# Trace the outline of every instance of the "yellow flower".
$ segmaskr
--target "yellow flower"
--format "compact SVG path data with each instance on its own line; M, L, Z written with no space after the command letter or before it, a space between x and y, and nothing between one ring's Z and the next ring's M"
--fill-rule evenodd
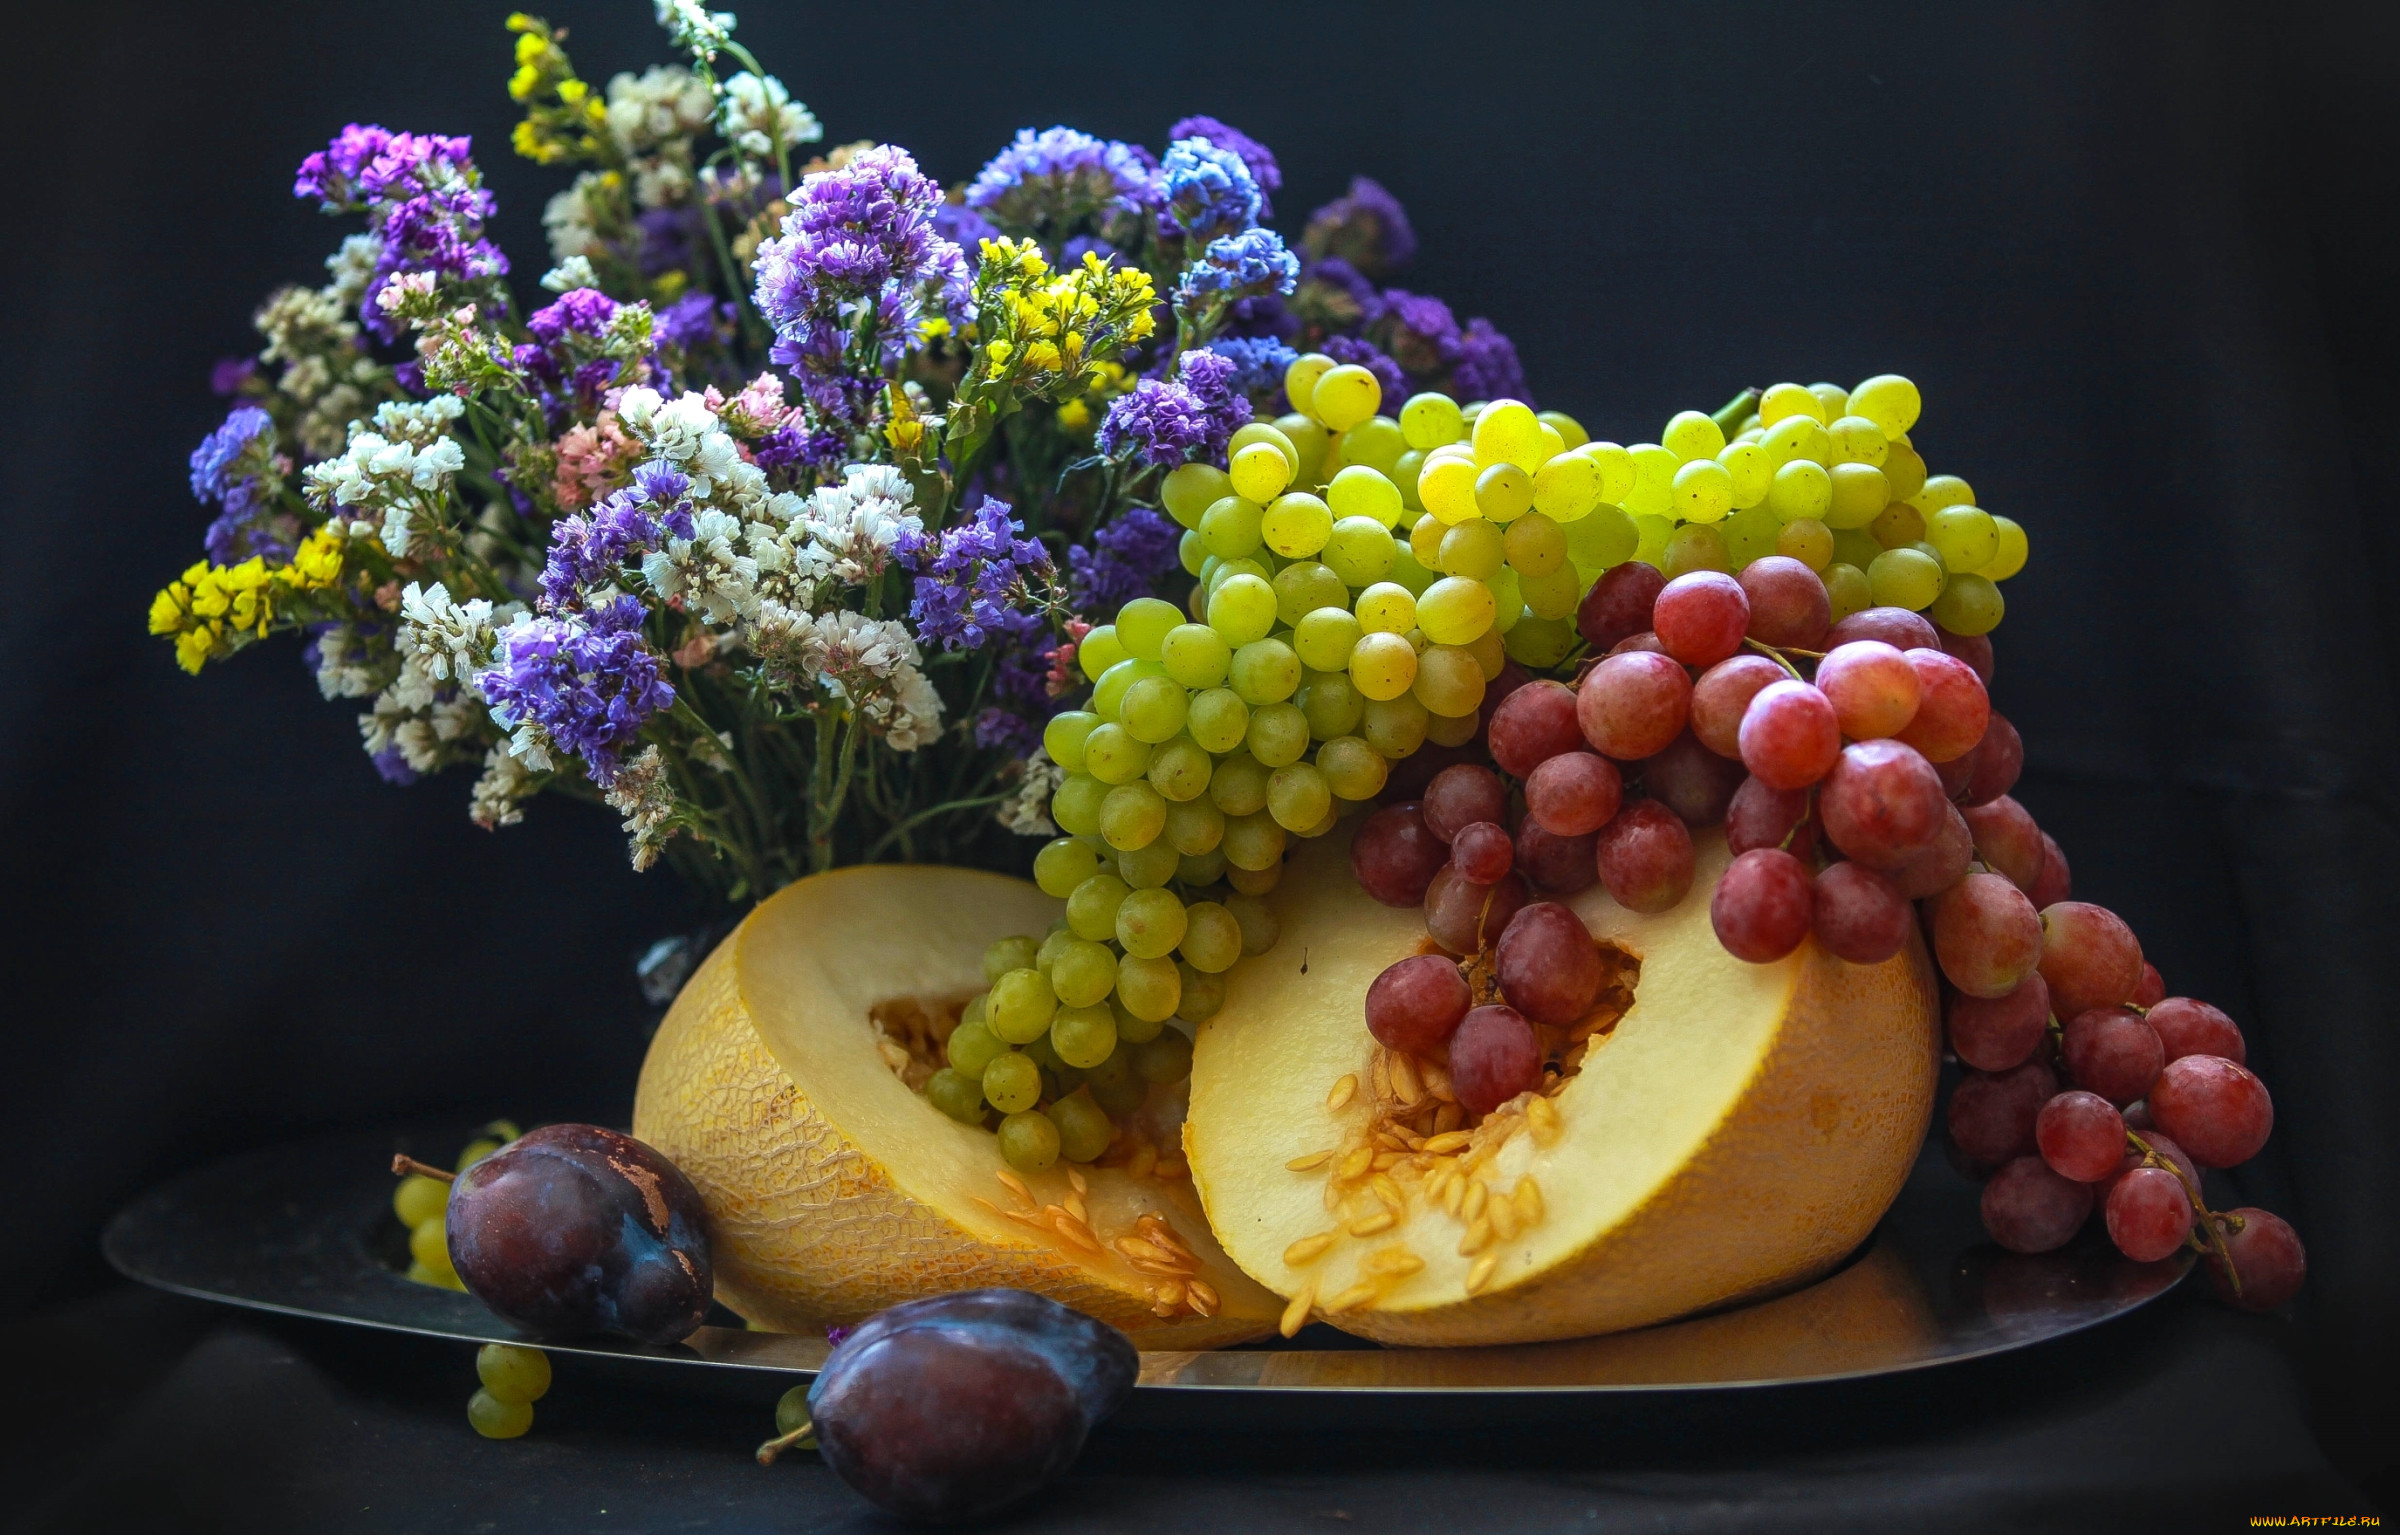
M1058 425L1071 432L1081 433L1091 425L1093 411L1086 397L1077 397L1060 406L1057 415Z
M195 674L207 659L227 650L235 637L263 638L276 617L278 600L287 594L327 590L340 584L343 566L343 545L337 534L322 528L303 541L290 564L271 569L258 556L233 566L215 566L204 560L193 565L154 597L147 617L152 635L174 635L178 664Z

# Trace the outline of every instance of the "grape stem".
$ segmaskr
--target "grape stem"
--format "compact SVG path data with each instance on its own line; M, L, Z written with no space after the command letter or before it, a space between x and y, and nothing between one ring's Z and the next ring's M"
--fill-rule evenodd
M771 1465L785 1449L796 1447L807 1449L815 1449L813 1422L803 1422L800 1426L761 1445L756 1452L757 1462L763 1466Z
M2241 1282L2223 1235L2225 1229L2239 1231L2244 1225L2240 1217L2211 1211L2205 1204L2196 1180L2175 1163L2160 1156L2152 1145L2129 1128L2126 1132L2128 1144L2142 1156L2144 1167L2163 1167L2172 1172L2183 1186L2196 1213L2195 1228L2186 1240L2205 1256L2212 1250L2222 1263L2236 1298L2241 1294Z
M425 1163L404 1154L395 1154L390 1168L395 1176L421 1175L435 1179L446 1184L455 1181L456 1173Z
M1753 412L1763 393L1759 389L1752 387L1743 390L1712 414L1712 419L1724 434L1731 437L1745 417Z
M1744 637L1743 646L1777 662L1793 680L1804 682L1808 681L1782 650L1752 638Z

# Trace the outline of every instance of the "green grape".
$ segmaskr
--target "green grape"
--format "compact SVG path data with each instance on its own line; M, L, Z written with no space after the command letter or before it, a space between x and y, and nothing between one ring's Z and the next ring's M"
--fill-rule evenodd
M1210 753L1222 755L1235 749L1246 736L1249 708L1230 688L1212 687L1195 695L1187 710L1187 728L1195 742Z
M1700 412L1687 410L1674 415L1662 432L1660 443L1685 463L1712 458L1726 446L1724 432L1712 417Z
M1833 533L1822 522L1815 519L1800 519L1783 525L1776 536L1775 552L1799 560L1821 576L1833 560L1835 547Z
M1736 442L1725 447L1716 457L1728 475L1731 505L1737 510L1759 506L1767 500L1777 467L1765 449L1755 442Z
M1131 1060L1133 1045L1126 1041L1121 1027L1118 1047L1108 1060L1088 1074L1084 1090L1089 1097L1106 1115L1129 1116L1141 1110L1148 1094L1148 1085L1132 1069ZM1154 1030L1163 1027L1162 1022L1139 1025ZM1126 1017L1121 1009L1113 1009L1120 1020Z
M1474 459L1463 455L1428 456L1417 478L1415 489L1426 513L1446 525L1462 522L1482 515L1476 499L1479 471Z
M1903 501L1894 501L1866 529L1880 548L1902 547L1921 541L1926 535L1925 518L1919 510Z
M1792 459L1775 472L1765 503L1781 522L1805 519L1824 521L1832 499L1832 479L1824 467L1804 459ZM1788 418L1805 421L1805 417Z
M1212 847L1209 851L1199 854L1183 854L1178 857L1176 879L1189 888L1202 888L1217 883L1224 878L1227 868L1222 852ZM1217 811L1221 836L1222 813Z
M472 1165L500 1149L503 1142L499 1139L486 1136L470 1141L461 1151L456 1161L454 1171L463 1173Z
M1182 958L1200 972L1215 974L1227 970L1241 956L1241 930L1238 922L1223 904L1212 901L1194 902L1187 910L1185 930L1179 945ZM1187 979L1185 989L1188 995L1190 987Z
M1921 398L1917 386L1903 375L1881 374L1861 382L1848 396L1848 407L1852 412L1873 422L1890 436L1905 433L1916 423L1921 410Z
M1179 563L1187 575L1203 576L1208 561L1215 558L1209 551L1197 530L1188 530L1180 535L1177 546Z
M1236 575L1252 575L1263 581L1271 580L1272 572L1256 558L1241 558L1220 562L1215 572L1208 577L1205 583L1208 594L1213 597L1218 587ZM1198 621L1205 622L1205 613Z
M1163 829L1167 801L1147 780L1137 780L1111 789L1101 808L1100 831L1111 847L1123 850L1144 847L1155 841Z
M1280 937L1280 923L1270 905L1252 894L1228 897L1224 904L1240 926L1242 937L1242 951L1245 956L1255 957L1271 951Z
M1671 511L1673 477L1681 462L1671 451L1656 443L1639 443L1628 448L1635 470L1635 482L1619 503L1629 512L1639 515L1666 515Z
M1043 746L1052 761L1068 772L1080 771L1084 765L1084 744L1087 737L1102 722L1096 713L1082 710L1066 710L1052 717L1044 727Z
M1133 658L1155 662L1160 659L1162 641L1168 632L1182 622L1182 614L1172 603L1153 597L1139 597L1128 602L1117 612L1114 625L1120 642Z
M999 1126L998 1137L1001 1153L1010 1166L1021 1173L1038 1173L1054 1165L1060 1153L1061 1135L1052 1120L1028 1104L1022 1110L1008 1113Z
M1164 677L1164 667L1154 660L1129 658L1109 668L1094 685L1092 709L1105 720L1114 720L1119 717L1123 696L1133 683L1145 677Z
M512 1439L523 1435L531 1426L534 1415L532 1404L525 1402L503 1401L487 1390L478 1389L470 1398L467 1413L471 1425L480 1436L492 1439Z
M1579 568L1596 573L1611 568L1634 557L1640 536L1633 519L1616 505L1604 504L1594 508L1590 514L1565 525L1568 553L1572 562Z
M1156 1018L1146 1018L1136 1015L1125 1003L1122 995L1112 995L1110 1003L1116 1022L1118 1037L1122 1045L1137 1045L1156 1036L1169 1013ZM1130 1064L1130 1050L1120 1051Z
M1668 541L1661 567L1670 580L1682 575L1702 570L1728 572L1732 569L1732 561L1723 535L1715 525L1692 522L1677 528Z
M1210 784L1210 800L1227 818L1252 814L1264 808L1270 770L1245 750L1232 754L1219 762Z
M1637 541L1633 558L1657 566L1663 566L1666 546L1677 526L1670 518L1656 516L1638 515L1631 519L1636 529Z
M1471 712L1463 716L1430 715L1428 721L1427 740L1438 746L1452 747L1464 745L1473 739L1479 726L1480 716L1478 712Z
M1236 648L1264 639L1272 630L1279 612L1274 588L1262 577L1242 572L1223 580L1210 595L1207 608L1209 626Z
M1262 546L1261 527L1264 511L1262 503L1236 495L1220 499L1204 513L1198 530L1203 543L1210 553L1226 559L1245 557Z
M1322 424L1305 413L1295 412L1277 418L1268 429L1279 436L1292 449L1295 479L1312 486L1324 480L1322 469L1327 457L1330 435ZM1233 441L1238 444L1242 440L1238 430Z
M1408 450L1408 444L1396 421L1378 414L1344 432L1341 439L1341 459L1345 466L1367 468L1386 475L1393 472L1401 455Z
M1890 446L1886 435L1876 423L1858 415L1846 415L1832 422L1827 428L1834 464L1852 463L1865 464L1881 468L1886 460Z
M1025 1044L1020 1052L1034 1063L1038 1070L1041 1086L1036 1098L1061 1096L1080 1084L1081 1072L1060 1061L1046 1031L1041 1036Z
M1887 456L1882 466L1886 475L1890 493L1896 501L1910 501L1922 491L1926 476L1925 460L1904 442L1891 441L1887 449Z
M413 1229L426 1221L444 1219L451 1184L423 1174L412 1174L398 1181L393 1194L393 1208L401 1223Z
M1475 504L1482 517L1497 523L1509 522L1532 508L1534 498L1533 481L1529 472L1512 463L1501 462L1489 465L1480 471L1475 484Z
M1788 382L1771 385L1761 397L1758 407L1759 421L1770 428L1788 418L1797 416L1823 422L1823 406L1816 396L1804 386Z
M1039 1100L1042 1086L1040 1065L1030 1054L1011 1050L994 1057L986 1066L979 1080L984 1099L990 1106L1007 1115L1030 1108ZM1045 1035L1048 1024L1046 1019L1042 1028Z
M1332 515L1338 520L1361 517L1371 520L1387 531L1398 523L1404 508L1400 489L1392 477L1399 467L1397 459L1388 470L1356 461L1338 472L1327 486L1325 501Z
M1995 515L1993 519L1995 526L1997 552L1993 560L1981 569L1980 574L1995 582L2008 579L2023 569L2028 557L2028 540L2023 528L2012 519Z
M1176 1017L1195 1024L1204 1022L1222 1009L1225 995L1225 981L1223 975L1201 971L1187 962L1179 962L1178 967L1181 990Z
M1675 514L1691 522L1712 523L1724 518L1732 506L1732 481L1727 469L1711 457L1690 460L1679 467L1673 481L1673 506Z
M1255 870L1269 867L1281 861L1288 838L1285 829L1264 810L1252 814L1229 817L1221 847L1230 865L1239 868Z
M1949 475L1934 475L1927 478L1916 496L1908 499L1928 516L1944 507L1963 504L1980 504L1971 486L1961 478Z
M1105 944L1068 935L1048 972L1058 1001L1065 1007L1085 1007L1102 1000L1113 990L1117 957Z
M1356 735L1345 734L1327 740L1317 754L1315 765L1332 796L1342 801L1357 802L1369 799L1381 791L1388 778L1389 768L1385 760L1367 741Z
M1940 596L1931 604L1930 613L1934 620L1952 633L1970 636L1988 633L1999 624L2005 612L2005 601L1998 587L1986 575L1962 573L1950 576Z
M1030 966L999 976L988 995L986 1025L1001 1041L1021 1045L1045 1032L1057 1006L1057 996L1049 978Z
M1492 589L1481 581L1452 575L1434 583L1418 601L1418 623L1429 639L1438 645L1461 645L1488 631L1497 612Z
M1784 526L1770 509L1760 505L1735 512L1717 526L1723 537L1733 568L1738 571L1756 559L1776 552L1776 543Z
M1941 508L1927 520L1925 538L1935 546L1946 569L1965 572L1979 571L1994 562L1999 552L1999 533L1996 520L1989 514L1969 504Z
M1397 458L1388 477L1399 495L1401 511L1398 517L1386 527L1394 527L1425 512L1417 493L1417 485L1428 455L1423 451L1411 449Z
M1190 1074L1192 1055L1191 1039L1178 1030L1168 1027L1154 1039L1136 1048L1131 1059L1135 1072L1146 1081L1155 1085L1168 1085L1182 1081Z
M1581 456L1590 458L1601 470L1599 503L1620 506L1636 486L1639 476L1638 467L1629 449L1613 442L1595 440L1578 450Z
M1912 547L1882 551L1867 569L1868 582L1876 605L1902 607L1914 611L1925 609L1940 595L1944 585L1944 575L1940 561Z
M1229 681L1236 695L1254 710L1289 698L1301 681L1302 666L1296 653L1281 640L1260 638L1243 644L1236 650L1229 671Z
M1562 435L1562 451L1571 451L1590 441L1588 432L1576 419L1562 412L1551 410L1538 412L1536 418Z
M1419 655L1417 676L1411 691L1431 714L1449 719L1472 718L1482 701L1487 680L1475 658L1462 648L1450 645L1434 645ZM1429 723L1429 735L1436 729Z
M1204 792L1214 767L1211 755L1188 736L1179 736L1156 749L1146 775L1147 781L1170 803L1194 800Z
M969 999L961 1010L960 1024L981 1023L985 1015L988 996L988 987L986 992L979 993ZM1053 934L1066 929L1063 912L1050 929Z
M1580 520L1601 504L1604 472L1598 459L1582 453L1563 453L1550 459L1532 476L1532 503L1535 510L1561 524Z
M411 1231L409 1245L412 1258L435 1275L437 1282L445 1284L455 1281L456 1275L447 1245L445 1216L437 1215L418 1223Z
M1520 619L1524 607L1521 578L1514 569L1504 566L1485 582L1494 599L1494 616L1492 625L1485 635L1467 643L1474 645L1489 640L1495 653L1500 651L1499 639Z
M1759 439L1759 445L1779 470L1794 461L1804 461L1826 466L1832 457L1831 440L1823 424L1815 417L1796 413L1779 421Z
M1481 674L1487 682L1498 677L1506 663L1505 645L1501 636L1494 630L1461 648L1474 660Z
M1410 447L1421 450L1467 439L1467 428L1458 404L1446 394L1429 391L1413 395L1402 405L1398 420L1404 439Z
M1274 889L1280 880L1282 865L1278 863L1257 871L1246 870L1227 864L1224 882L1243 895L1262 896Z
M1509 525L1503 536L1503 552L1507 563L1521 575L1540 576L1559 569L1568 562L1568 539L1564 528L1550 516L1537 511L1526 515Z
M1299 355L1286 369L1284 384L1287 399L1295 412L1306 412L1316 384L1323 374L1336 365L1334 359L1324 353L1312 352Z
M1352 733L1358 727L1364 698L1344 672L1313 673L1293 700L1306 721L1311 739L1321 741Z
M1828 382L1816 382L1807 387L1817 397L1823 409L1823 420L1829 422L1836 420L1847 413L1847 392L1839 386Z
M950 1066L967 1076L980 1080L983 1070L991 1061L1007 1051L1008 1045L993 1034L985 1022L963 1020L952 1032L946 1045L946 1057Z
M1077 661L1086 678L1095 681L1114 665L1130 657L1118 640L1112 625L1100 625L1088 631L1077 646Z
M1036 952L1032 967L1047 975L1052 974L1056 959L1066 946L1077 941L1070 929L1064 926L1054 926L1044 938Z
M1227 674L1233 649L1224 637L1204 623L1183 623L1170 630L1162 642L1161 659L1168 678L1188 689L1206 689L1222 684Z
M1375 413L1381 397L1381 383L1371 371L1357 364L1342 364L1320 375L1305 410L1332 431L1344 431L1365 421Z
M1119 710L1119 724L1136 740L1152 746L1171 740L1183 732L1188 709L1189 693L1185 685L1168 676L1139 678L1127 689Z
M1407 541L1409 555L1430 570L1438 567L1440 545L1450 527L1465 524L1447 522L1435 515L1429 513L1414 524L1410 530Z
M1860 529L1836 529L1831 532L1835 562L1854 566L1863 573L1877 555L1883 552L1883 547L1870 533Z
M1123 724L1112 721L1097 727L1085 740L1085 771L1103 785L1116 786L1134 781L1147 772L1155 749L1151 744L1138 738ZM1154 679L1171 686L1167 679Z
M1560 619L1575 614L1586 584L1573 565L1563 565L1544 576L1519 578L1518 583L1524 609L1533 616L1544 619ZM1513 631L1515 624L1510 624L1503 634ZM1520 614L1517 622L1522 622L1525 614Z
M1121 850L1116 853L1116 870L1133 890L1160 888L1176 877L1183 857L1164 837L1159 838L1139 849Z
M1113 1011L1104 1003L1109 991L1102 991L1100 1003L1063 1008L1053 1020L1049 1037L1052 1049L1063 1064L1078 1069L1088 1069L1105 1061L1117 1045ZM1115 971L1112 963L1110 978L1113 991Z
M1351 649L1347 672L1353 688L1363 701L1384 701L1404 696L1414 683L1419 665L1416 652L1403 633L1384 631L1363 635Z
M1479 519L1447 528L1437 552L1436 566L1446 574L1485 582L1500 569L1505 557L1505 537L1500 524Z
M1263 706L1253 711L1246 740L1249 753L1256 763L1269 770L1297 760L1306 750L1311 735L1306 713L1293 703L1280 702Z
M1276 594L1278 619L1286 626L1296 626L1307 614L1326 607L1346 609L1349 601L1348 590L1341 577L1325 565L1314 560L1297 560L1276 574L1272 582Z
M1040 941L1028 936L1019 935L1001 938L988 945L982 956L982 969L987 985L1013 970L1033 967Z
M1180 975L1170 959L1128 956L1120 965L1117 996L1125 1010L1146 1021L1161 1021L1172 1016L1180 1000Z
M1859 462L1833 465L1828 472L1831 480L1829 504L1822 518L1831 528L1862 527L1870 525L1889 503L1888 484L1880 468Z
M1323 552L1325 566L1349 588L1366 587L1382 580L1390 572L1398 554L1388 528L1369 517L1351 517L1337 522Z
M1358 619L1344 608L1326 606L1304 615L1295 626L1292 644L1304 667L1319 671L1334 670L1345 666L1362 633L1362 627Z
M1168 472L1161 485L1161 501L1168 513L1185 529L1196 529L1204 512L1218 500L1232 493L1230 478L1223 470L1202 461L1182 464Z
M1051 817L1063 832L1078 836L1097 833L1099 808L1110 786L1087 773L1071 773L1053 793L1050 808Z
M1425 741L1429 715L1424 705L1409 692L1388 700L1369 699L1362 711L1361 731L1368 744L1386 759L1396 761L1413 754Z
M1313 555L1323 548L1331 532L1333 517L1325 501L1308 492L1287 492L1269 505L1262 517L1261 538L1267 546L1288 559Z
M1172 952L1181 942L1186 922L1183 902L1171 892L1163 889L1134 890L1120 906L1117 917L1116 938L1128 955L1138 958L1155 958Z
M1048 1114L1058 1137L1059 1155L1071 1162L1088 1164L1104 1154L1114 1136L1114 1129L1105 1110L1089 1094L1088 1089L1051 1105Z
M1070 928L1077 937L1098 942L1114 937L1116 910L1130 892L1130 886L1114 872L1102 872L1087 880L1068 897L1066 913Z
M980 1126L985 1106L980 1078L968 1075L952 1067L943 1067L935 1072L925 1085L924 1093L929 1102L947 1117L968 1126Z
M1529 473L1540 466L1542 441L1539 421L1530 408L1512 399L1489 402L1476 417L1469 435L1479 464L1511 463Z
M1579 639L1572 619L1537 616L1525 618L1506 637L1507 654L1530 670L1542 671L1558 665L1573 649ZM1381 750L1381 744L1374 741L1370 720L1369 742Z
M1408 589L1393 582L1379 582L1360 592L1355 602L1354 613L1366 633L1391 633L1404 634L1417 626L1417 599Z
M1231 484L1238 498L1260 508L1283 491L1294 479L1297 454L1286 447L1279 447L1271 443L1255 441L1232 452L1228 469ZM1204 516L1203 534L1208 533Z

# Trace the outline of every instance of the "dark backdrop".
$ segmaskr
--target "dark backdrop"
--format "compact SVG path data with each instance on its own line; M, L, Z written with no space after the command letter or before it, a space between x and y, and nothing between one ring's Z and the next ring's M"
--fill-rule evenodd
M945 182L966 178L1018 125L1060 122L1157 144L1174 116L1213 112L1279 152L1285 230L1362 171L1404 199L1424 244L1404 283L1491 318L1518 341L1536 397L1623 441L1748 383L1908 372L1928 400L1919 446L2031 530L2033 564L2010 588L1995 695L2029 740L2023 798L2072 854L2077 892L2126 914L2171 983L2232 1010L2278 1100L2275 1139L2236 1183L2297 1222L2314 1269L2295 1322L2254 1324L2307 1385L2304 1398L2179 1393L2174 1411L2309 1422L2351 1479L2389 1476L2394 1274L2394 736L2394 151L2400 12L2377 6L1268 6L755 7L740 33L842 139L897 139ZM184 491L184 457L223 409L204 388L211 361L255 347L246 317L272 284L315 277L339 231L287 195L292 165L348 119L474 135L523 286L545 266L537 216L554 178L508 155L501 0L415 4L51 7L18 43L6 258L11 396L0 660L0 774L9 876L0 1103L17 1152L0 1305L37 1332L108 1283L94 1241L114 1205L192 1161L318 1129L430 1112L623 1119L643 1043L629 960L683 915L667 875L631 875L607 817L561 802L492 837L467 824L464 777L387 790L284 644L192 681L141 630L147 594L194 556L205 515ZM663 56L642 0L554 8L592 79Z

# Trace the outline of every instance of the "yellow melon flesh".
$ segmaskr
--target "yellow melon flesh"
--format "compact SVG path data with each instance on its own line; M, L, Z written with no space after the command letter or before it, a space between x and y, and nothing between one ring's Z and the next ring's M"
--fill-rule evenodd
M651 1046L637 1090L633 1130L691 1177L709 1209L718 1298L754 1324L788 1332L856 1322L896 1302L977 1286L1004 1285L1039 1291L1129 1332L1143 1348L1217 1348L1270 1330L1282 1305L1223 1257L1187 1181L1093 1167L1082 1199L1102 1250L1092 1251L1050 1224L1039 1230L1004 1213L1073 1208L1067 1163L1028 1177L1030 1207L1010 1192L995 1135L950 1120L902 1082L880 1050L870 1010L900 998L955 1003L982 989L981 952L994 938L1045 931L1058 905L1024 882L965 870L876 865L801 880L759 906L687 982ZM1218 1297L1211 1316L1197 1315L1187 1299L1156 1315L1162 1276L1116 1248L1146 1215L1164 1219L1199 1262L1195 1273Z
M1357 889L1340 833L1303 848L1274 896L1284 927L1276 950L1231 972L1224 1009L1199 1030L1185 1142L1194 1180L1226 1253L1259 1282L1287 1297L1309 1292L1325 1321L1382 1341L1423 1345L1510 1343L1610 1333L1790 1289L1826 1272L1866 1237L1900 1189L1925 1132L1936 1082L1935 990L1920 944L1879 966L1849 966L1809 943L1780 963L1748 965L1723 950L1708 920L1709 894L1729 857L1720 834L1702 834L1693 891L1671 912L1646 916L1618 906L1598 886L1569 902L1591 932L1640 959L1633 1005L1553 1097L1556 1128L1539 1136L1532 1117L1477 1169L1489 1199L1509 1196L1528 1177L1539 1192L1539 1218L1468 1256L1459 1252L1468 1224L1426 1198L1425 1171L1405 1156L1386 1169L1406 1207L1392 1228L1355 1237L1327 1206L1328 1166L1293 1172L1288 1162L1364 1142L1376 1115L1362 998L1377 973L1424 942L1421 913L1380 907ZM1313 1261L1287 1262L1292 1244L1326 1231L1343 1232ZM1345 1183L1352 1218L1374 1226L1372 1190ZM1350 1073L1363 1087L1346 1105L1330 1108L1328 1091ZM1467 1282L1484 1253L1498 1256L1472 1295ZM1423 1268L1384 1280L1373 1264L1405 1269L1412 1255ZM1324 1303L1346 1296L1350 1307L1327 1315Z

